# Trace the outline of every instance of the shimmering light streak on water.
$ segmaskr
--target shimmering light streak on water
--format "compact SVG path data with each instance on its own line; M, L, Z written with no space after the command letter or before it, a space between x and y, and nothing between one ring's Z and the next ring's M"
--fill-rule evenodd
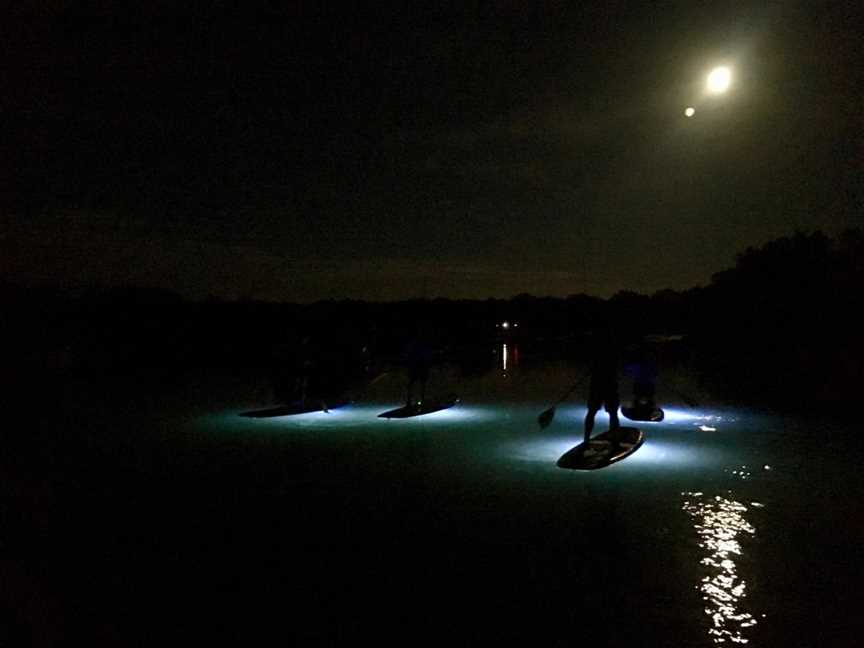
M689 423L694 423L703 421L707 418L705 414L696 410L688 409L682 409L670 407L663 407L664 413L664 422L668 424Z
M745 480L753 474L748 470L746 465L742 465L740 470L736 469L737 470L731 470L731 475L732 475L743 480Z
M707 466L721 464L722 457L719 452L704 448L688 446L682 443L660 439L649 438L643 445L628 461L634 464L652 464L667 470L685 467Z
M746 596L746 581L738 575L734 557L742 555L740 536L755 535L755 528L742 515L749 510L741 503L718 495L712 499L699 492L685 492L682 509L694 519L694 526L700 539L699 546L706 551L700 563L706 567L708 572L699 586L706 604L705 613L712 619L712 626L708 632L715 644L730 642L747 644L746 629L757 623L753 615L741 608L742 601Z
M689 409L684 409L672 407L664 407L664 423L673 426L681 424L686 425L691 425L697 429L704 432L714 432L738 421L738 416L732 414L693 408Z

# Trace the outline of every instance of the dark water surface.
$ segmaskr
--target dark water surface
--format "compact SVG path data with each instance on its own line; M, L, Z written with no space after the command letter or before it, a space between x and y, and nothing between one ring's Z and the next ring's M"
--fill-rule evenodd
M100 645L160 645L168 642L351 646L367 639L376 643L474 645L521 642L545 646L574 646L855 645L864 625L857 613L864 522L860 518L862 444L856 426L839 427L721 405L688 406L666 393L667 420L643 425L646 444L625 462L589 474L556 469L557 457L579 441L583 411L579 397L557 409L553 425L541 432L535 419L561 389L561 375L539 369L521 374L498 372L462 385L463 402L450 410L404 421L378 419L377 414L399 404L397 380L337 411L268 419L242 418L239 412L271 404L248 391L230 407L183 409L184 398L203 398L185 385L169 399L94 394L62 400L62 416L39 419L44 438L33 440L34 465L7 463L6 522L6 641L58 646L83 640Z

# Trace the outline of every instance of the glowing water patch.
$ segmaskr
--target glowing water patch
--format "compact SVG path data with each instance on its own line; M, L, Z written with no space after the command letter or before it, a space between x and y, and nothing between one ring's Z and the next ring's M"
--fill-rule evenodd
M581 440L572 435L565 437L541 438L515 442L502 446L499 455L505 458L514 459L521 462L542 463L554 466L558 458L574 446Z
M718 495L712 499L699 492L685 492L682 509L694 519L694 526L700 539L699 547L705 550L705 556L699 561L708 571L698 587L706 604L705 613L711 618L712 626L708 631L709 635L716 644L724 643L728 640L735 643L747 643L746 629L757 623L753 615L741 608L742 601L746 596L746 581L738 575L734 557L742 554L739 535L755 535L755 528L742 516L749 509L741 503Z
M671 441L660 439L649 438L638 451L625 461L635 466L654 466L668 470L686 468L707 467L716 466L722 463L725 457L722 452L701 447L685 444L679 441Z

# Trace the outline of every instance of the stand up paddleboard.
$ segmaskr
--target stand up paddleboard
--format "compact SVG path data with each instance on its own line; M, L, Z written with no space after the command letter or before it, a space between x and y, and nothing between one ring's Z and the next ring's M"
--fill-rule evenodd
M459 398L454 395L450 395L437 399L427 400L420 403L402 407L384 412L378 415L381 418L407 418L419 416L447 409L453 406L459 402Z
M602 433L576 446L560 457L556 465L561 468L577 470L595 470L619 461L634 453L643 443L644 435L640 429L628 427L620 427Z
M665 415L663 410L656 406L641 406L637 405L630 407L621 407L621 413L627 418L634 421L657 422L663 421Z
M298 403L266 409L256 410L244 412L238 415L251 418L268 418L304 414L325 411L320 400L312 400L304 404ZM327 402L326 405L327 410L337 409L350 403L347 401L337 401L332 403Z

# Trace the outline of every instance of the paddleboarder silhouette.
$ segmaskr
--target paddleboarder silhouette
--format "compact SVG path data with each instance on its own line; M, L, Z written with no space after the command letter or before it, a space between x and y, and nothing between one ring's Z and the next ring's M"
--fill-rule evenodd
M650 411L656 407L655 398L657 374L658 374L657 363L653 353L643 347L638 347L627 367L628 372L633 376L633 407L640 411Z
M293 371L295 376L294 395L301 408L314 403L320 406L321 411L329 412L327 402L329 398L325 396L325 386L322 374L322 352L311 336L306 333L301 339L295 351Z
M428 325L421 323L415 328L415 332L408 344L404 354L408 377L408 382L406 392L406 407L421 406L425 398L425 392L433 357L433 353ZM419 400L414 400L415 386L419 386L420 395Z
M615 429L620 427L618 412L620 401L618 390L618 351L613 329L610 324L604 324L596 330L592 337L589 361L590 382L586 416L584 424L584 442L588 442L594 427L595 416L604 405L609 417L609 429Z
M301 339L295 351L293 371L295 379L294 388L294 395L301 405L305 406L310 390L310 385L313 381L314 373L316 366L316 359L310 335L304 335Z

